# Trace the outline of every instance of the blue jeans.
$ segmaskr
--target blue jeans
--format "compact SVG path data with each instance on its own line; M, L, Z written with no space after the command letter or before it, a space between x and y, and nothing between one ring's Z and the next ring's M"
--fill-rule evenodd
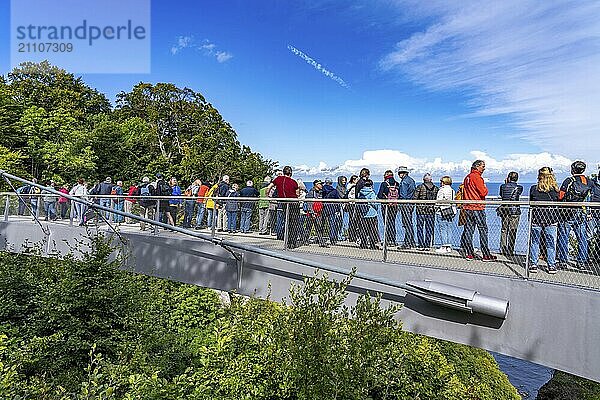
M463 245L467 255L474 255L473 237L476 225L479 232L481 250L484 257L491 256L488 245L488 229L484 210L464 210L466 215L466 220L463 236L464 241Z
M415 245L413 226L413 215L414 205L410 204L402 204L398 207L401 214L402 224L404 231L404 238L403 243L405 246L414 247Z
M417 237L418 247L423 248L428 248L432 245L433 241L434 225L434 214L419 214L417 213L416 217L417 233Z
M197 207L196 223L196 227L201 227L203 222L205 211L206 213L206 207L204 203L199 203ZM211 217L211 221L208 222L208 226L211 226L212 219Z
M44 201L44 209L46 218L50 218L52 220L56 219L56 203L54 202L50 202Z
M227 211L227 230L230 231L236 231L237 225L237 211Z
M215 212L214 208L205 208L207 215L207 226L211 229L213 225L213 221L215 217Z
M341 215L338 213L333 213L328 216L329 226L329 234L330 242L331 244L335 244L338 240L338 234L341 229L342 222Z
M557 260L560 262L567 262L569 258L569 236L571 229L573 229L577 238L578 248L577 261L581 263L587 262L588 258L588 242L586 228L586 215L579 211L568 221L559 222L558 227L558 231Z
M184 218L183 222L182 227L186 228L190 228L193 216L195 205L195 200L185 200L184 207Z
M124 221L124 217L121 215L116 214L112 214L112 219L114 222L121 223ZM124 206L123 202L115 202L113 206L113 209L117 211L123 211L123 206Z
M539 260L540 246L540 240L542 233L544 236L547 254L547 260L548 266L554 268L556 263L555 239L557 234L557 226L555 225L543 226L545 227L532 225L531 230L531 239L530 256L532 265L537 265Z
M443 246L451 246L452 226L453 221L446 220L441 217L441 215L437 215L437 223L439 227L440 233L440 244Z
M277 237L278 240L283 240L284 238L285 221L285 217L283 209L277 209L276 226L275 230Z
M252 213L252 208L241 208L240 223L240 231L243 232L249 232L250 230L250 225Z
M107 208L111 208L111 199L102 198L100 199L99 200L99 205L100 205ZM111 217L111 213L107 211L101 211L102 215L104 215L108 221Z

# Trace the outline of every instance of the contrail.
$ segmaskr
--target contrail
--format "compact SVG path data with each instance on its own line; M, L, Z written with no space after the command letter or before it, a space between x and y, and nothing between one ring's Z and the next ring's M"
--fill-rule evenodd
M342 87L349 88L349 86L344 80L325 68L319 63L315 60L303 52L291 45L286 46L290 51L304 60L326 76L333 80L342 86Z

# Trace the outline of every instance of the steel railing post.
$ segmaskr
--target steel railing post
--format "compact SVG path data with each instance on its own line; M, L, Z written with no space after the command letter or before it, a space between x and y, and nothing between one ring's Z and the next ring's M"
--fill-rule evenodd
M9 195L6 195L5 207L4 214L4 221L8 221L9 220L9 216L10 200Z
M69 226L73 226L74 212L75 204L72 200L70 203L69 212Z
M160 222L160 199L156 199L155 219L155 221ZM154 235L158 234L158 228L159 227L155 226L153 232Z
M528 229L527 244L526 255L525 266L526 278L529 279L530 255L531 244L532 222L532 209L531 204L528 209Z
M289 211L291 203L283 203L285 208L284 232L284 250L288 250L288 238L290 233L289 232Z
M212 238L215 238L216 234L216 226L217 222L218 212L216 201L214 201L212 212L211 225L211 234Z
M384 228L383 235L383 254L382 261L385 262L387 261L387 256L388 248L387 244L388 240L387 236L388 220L388 211L389 206L388 204L384 204L384 224L383 230Z

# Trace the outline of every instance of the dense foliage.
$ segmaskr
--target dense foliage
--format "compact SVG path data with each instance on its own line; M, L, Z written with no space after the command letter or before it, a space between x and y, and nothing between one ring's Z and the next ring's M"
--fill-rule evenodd
M346 281L338 284L322 278L307 279L304 285L292 287L288 304L281 305L265 300L232 297L231 304L223 305L215 291L138 275L118 269L119 260L109 261L110 247L98 241L82 261L69 258L63 260L47 259L28 254L22 255L0 254L0 398L71 399L402 399L517 399L518 395L487 352L403 332L393 318L395 308L381 308L377 298L360 297L354 307L344 307Z
M583 378L577 377L561 371L555 371L553 378L548 382L539 390L537 400L596 400L600 399L600 384Z
M229 174L234 181L261 180L270 173L275 164L240 143L234 130L202 95L187 88L181 89L171 84L161 83L156 84L140 83L129 92L119 93L114 110L104 94L88 86L79 78L46 62L38 63L25 63L0 79L0 168L16 174L73 184L79 176L93 182L108 176L126 181L139 181L143 175L152 176L158 172L176 176L186 182L196 178L213 179L225 173Z

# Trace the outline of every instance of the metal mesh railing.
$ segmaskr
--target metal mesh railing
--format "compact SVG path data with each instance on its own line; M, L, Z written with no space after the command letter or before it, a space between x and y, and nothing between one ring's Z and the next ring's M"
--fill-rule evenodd
M529 202L417 201L354 200L223 198L105 196L86 196L102 205L185 228L202 230L213 235L264 248L348 258L352 260L367 260L509 276L516 276L596 289L600 289L600 205L596 203ZM12 193L3 193L0 209L6 220L30 219L32 211L38 213L39 219L74 224L104 224L105 220L84 206L67 201L65 206L58 203L58 198L42 195L26 195L20 200ZM149 229L146 225L114 213L102 211L106 220L118 225L121 230ZM158 233L155 226L150 226L153 232Z

